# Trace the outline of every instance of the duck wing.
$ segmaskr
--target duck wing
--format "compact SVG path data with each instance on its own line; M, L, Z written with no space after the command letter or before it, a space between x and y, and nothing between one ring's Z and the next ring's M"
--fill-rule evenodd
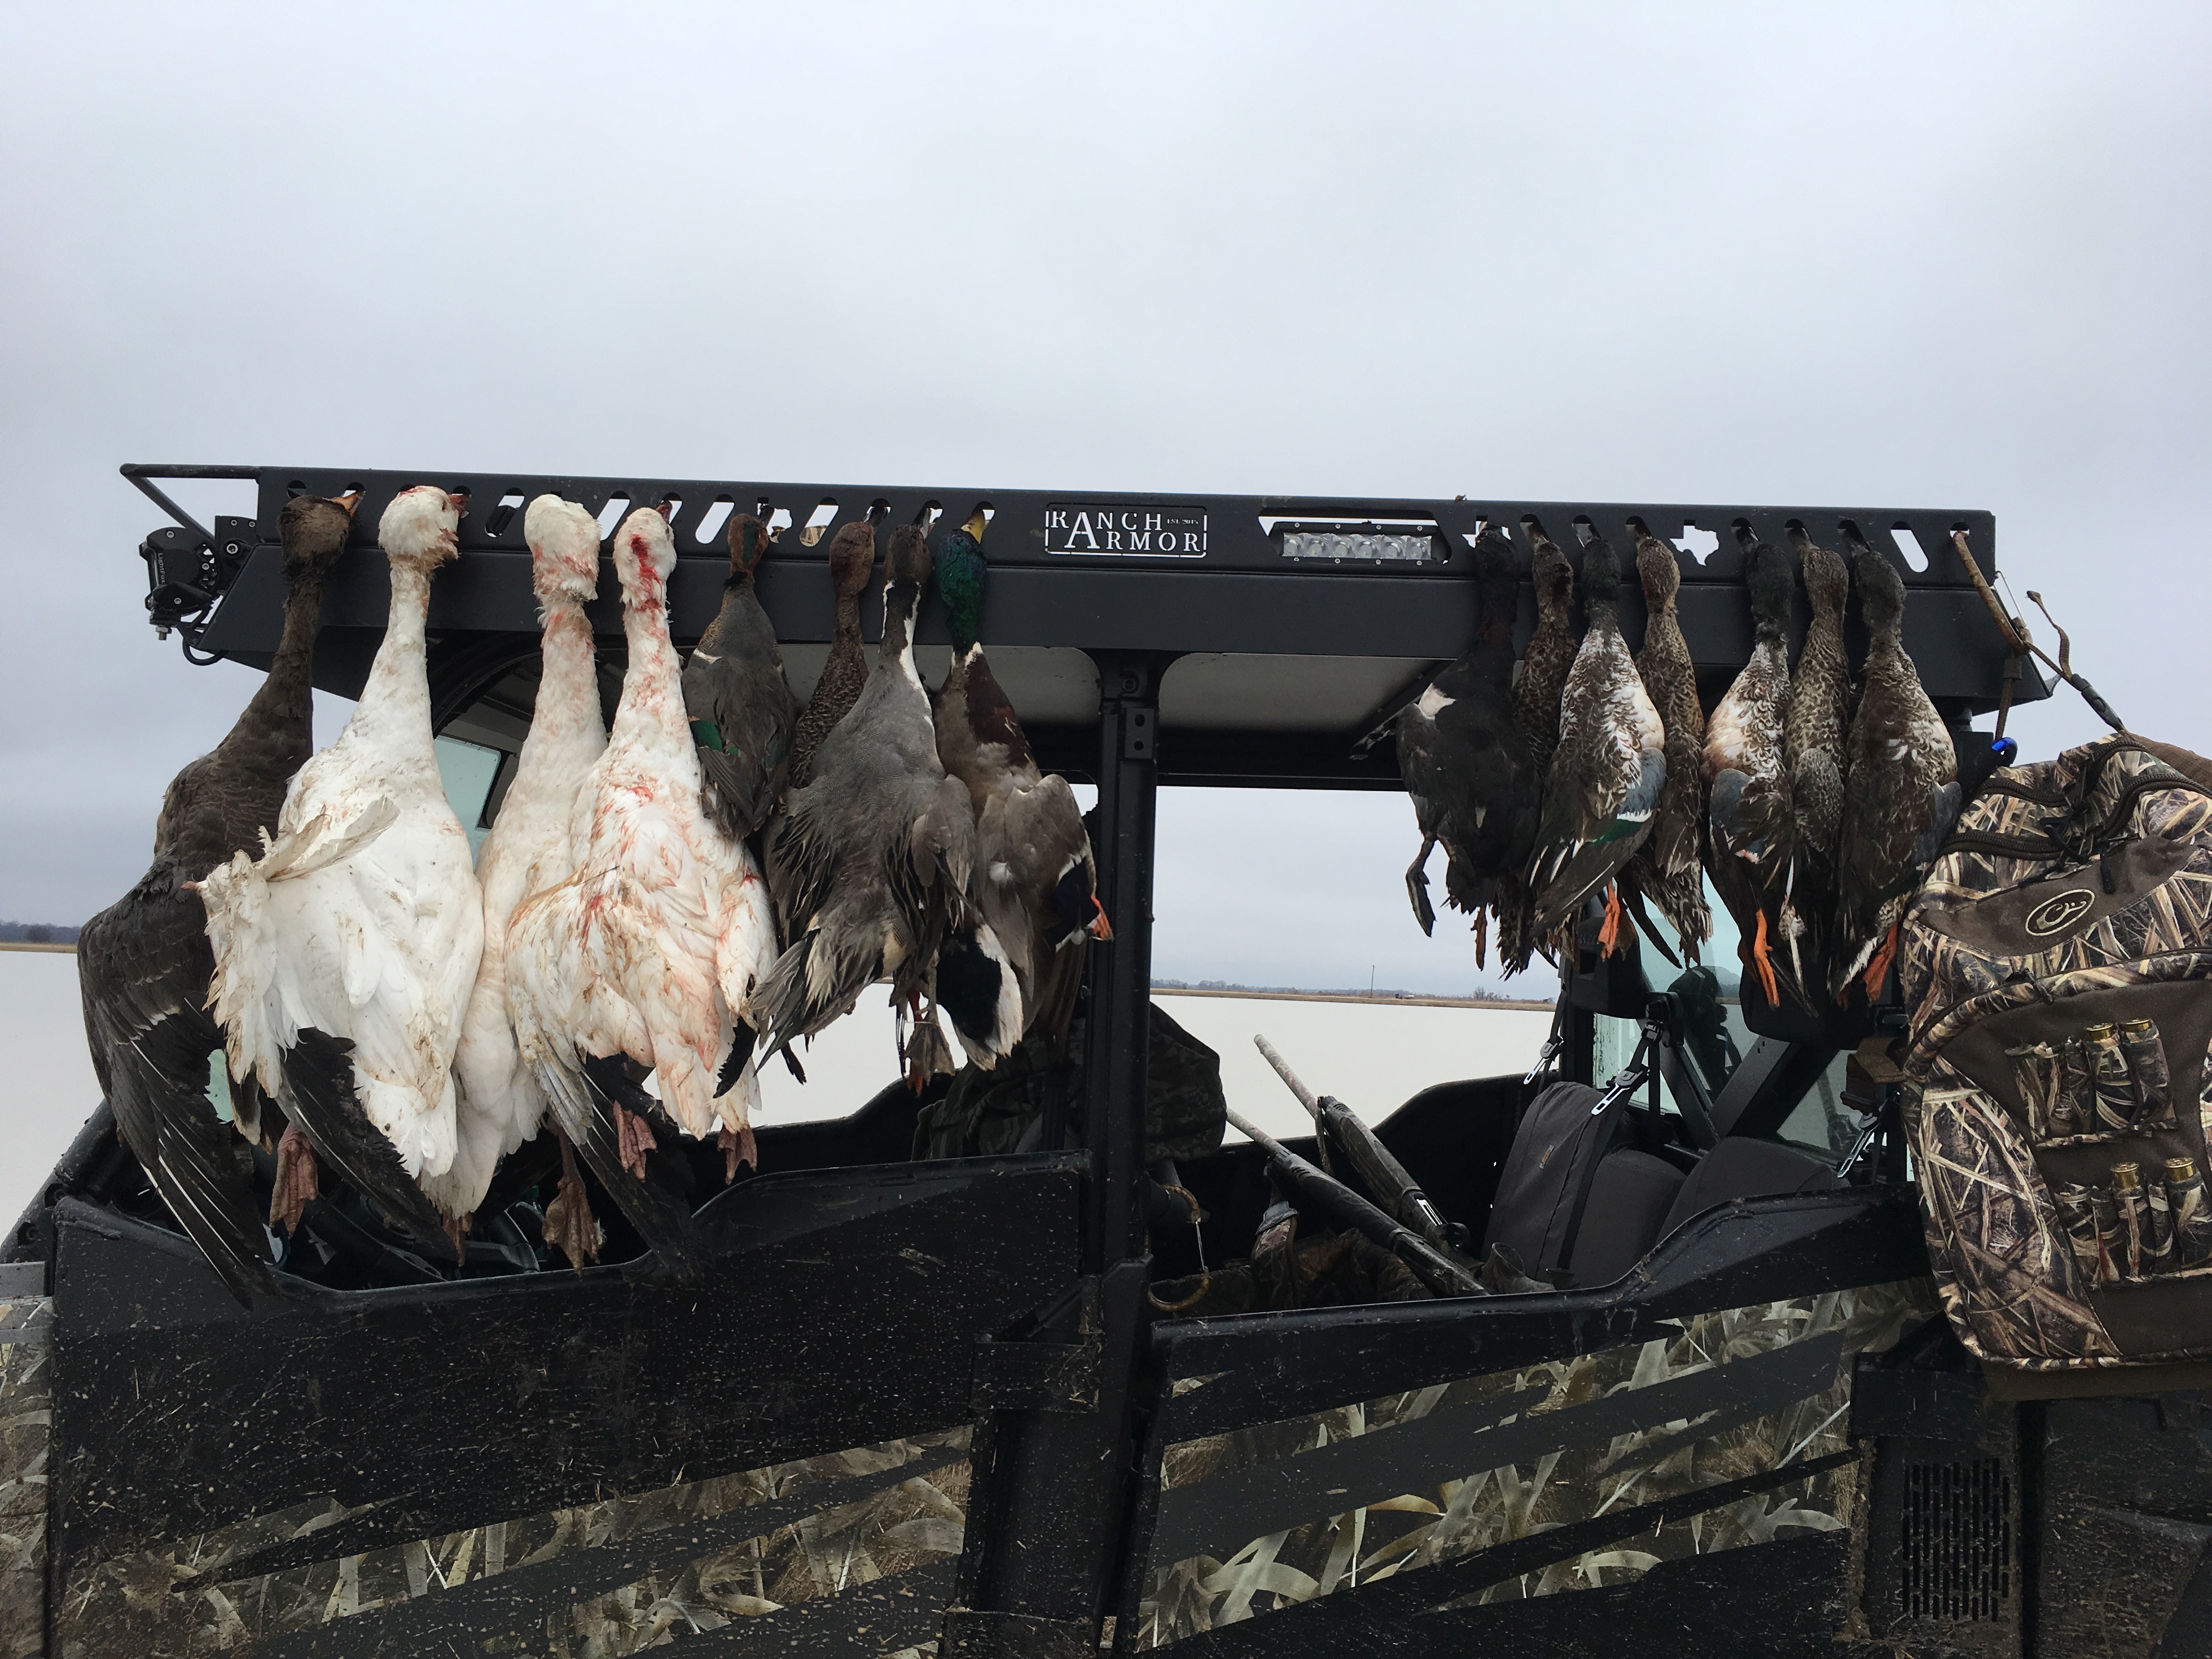
M1023 1031L1042 1032L1057 1042L1066 1032L1081 978L1085 930L1095 930L1102 915L1095 891L1095 858L1073 788L1055 773L1030 787L1004 789L990 797L977 823L976 868L971 890L1015 971L1024 1008Z
M774 811L789 770L800 708L787 684L775 632L749 581L729 590L720 614L693 653L682 674L682 690L688 718L698 743L706 811L725 835L738 842L751 836Z
M241 1304L275 1292L263 1216L237 1164L238 1133L218 1117L209 1098L210 1058L222 1048L222 1032L203 1006L215 966L199 903L179 889L175 868L159 862L124 899L87 922L78 937L77 962L88 1036L98 1077L122 1134L175 1218Z
M1667 777L1661 721L1617 636L1601 639L1594 633L1579 655L1563 702L1562 732L1547 783L1528 880L1535 897L1534 932L1547 936L1578 909L1583 899L1612 878L1646 837Z
M1871 678L1850 737L1851 777L1863 781L1843 795L1837 874L1839 899L1832 989L1846 995L1851 981L1869 967L1955 821L1960 804L1955 754L1948 732L1913 678L1907 695L1886 690Z

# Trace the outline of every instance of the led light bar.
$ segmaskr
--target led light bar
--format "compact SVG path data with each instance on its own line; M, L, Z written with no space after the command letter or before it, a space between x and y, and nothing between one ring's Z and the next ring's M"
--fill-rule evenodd
M1344 521L1279 521L1271 526L1279 536L1283 556L1290 559L1401 562L1425 562L1441 557L1436 525L1431 520Z

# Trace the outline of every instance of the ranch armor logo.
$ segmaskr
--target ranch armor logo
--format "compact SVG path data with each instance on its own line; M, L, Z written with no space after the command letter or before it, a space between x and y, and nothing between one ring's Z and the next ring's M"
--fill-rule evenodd
M2092 907L2094 896L2088 889L2074 889L2061 893L2039 904L2026 918L2025 927L2031 935L2042 937L2062 932L2081 919Z
M1207 552L1207 519L1202 508L1091 503L1051 503L1046 508L1046 550L1050 553L1117 556L1145 555L1203 558Z

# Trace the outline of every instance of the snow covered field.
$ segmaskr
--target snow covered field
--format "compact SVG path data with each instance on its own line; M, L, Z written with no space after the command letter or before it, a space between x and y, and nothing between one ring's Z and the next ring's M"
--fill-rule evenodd
M1156 994L1162 1006L1191 1034L1222 1054L1225 1092L1231 1105L1272 1133L1302 1133L1310 1121L1252 1045L1254 1033L1266 1035L1310 1088L1340 1097L1373 1122L1432 1082L1527 1070L1550 1027L1548 1012L1474 1007L1188 994L1164 990ZM98 1092L83 1036L74 956L67 952L0 951L0 1050L11 1060L0 1117L0 1226L21 1212L98 1101ZM763 1077L763 1125L834 1116L853 1110L897 1073L890 1012L879 989L865 995L855 1013L830 1028L802 1056L811 1082L803 1088L777 1063Z

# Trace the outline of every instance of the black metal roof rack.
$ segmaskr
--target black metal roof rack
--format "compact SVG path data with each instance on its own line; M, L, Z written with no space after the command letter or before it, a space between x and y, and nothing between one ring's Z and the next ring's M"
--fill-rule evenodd
M265 663L282 626L276 518L291 495L362 490L356 544L372 547L380 510L397 491L426 481L468 495L459 566L434 586L430 628L447 665L465 652L469 696L535 661L537 624L520 508L549 490L598 513L608 534L629 508L672 501L680 566L670 588L677 639L693 639L718 607L727 512L754 511L779 532L758 584L799 683L817 672L833 618L825 552L835 526L875 512L887 523L963 520L980 505L992 514L985 546L993 568L981 630L998 672L1046 764L1088 777L1095 763L1100 673L1109 661L1142 659L1158 683L1161 781L1397 787L1388 745L1354 759L1352 746L1469 641L1474 620L1470 543L1484 525L1497 524L1526 553L1525 520L1534 520L1577 561L1587 535L1604 535L1626 554L1639 526L1683 548L1682 624L1712 698L1747 658L1753 636L1741 578L1746 546L1801 528L1817 543L1840 546L1854 532L1893 557L1909 586L1906 640L1932 697L1954 725L1996 705L2006 665L2005 645L1948 544L1964 529L1986 572L1996 568L1995 521L1987 512L1911 508L1538 501L1509 498L1199 495L1113 490L1030 490L305 467L132 466L123 473L178 520L147 540L154 621L179 629L196 652ZM388 588L380 560L345 563L326 601L318 683L342 695L356 692L384 623ZM163 480L251 479L259 492L256 514L201 527L161 490ZM619 638L619 611L609 582L594 615L602 633ZM924 651L945 642L941 615L927 606L919 630ZM1641 630L1642 596L1628 584L1620 609L1631 638ZM2022 669L2016 698L2048 695L2032 666ZM1522 637L1534 625L1533 592L1523 591Z

